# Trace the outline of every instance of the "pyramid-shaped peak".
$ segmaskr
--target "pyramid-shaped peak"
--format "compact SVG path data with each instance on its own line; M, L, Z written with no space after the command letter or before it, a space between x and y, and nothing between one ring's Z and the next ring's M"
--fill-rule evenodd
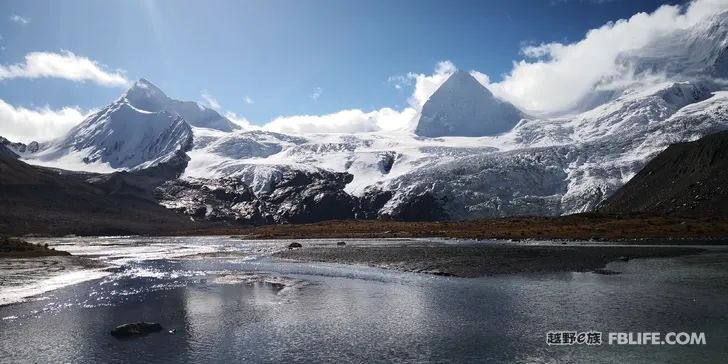
M472 75L468 71L457 70L437 89L423 106L415 133L426 137L459 136L477 137L495 135L508 131L521 119L522 113L514 106L507 102L498 99Z
M474 89L480 92L484 92L491 96L491 92L484 86L469 72L459 69L452 74L450 76L441 87L444 86L446 91L449 88L457 88L461 90L466 89Z
M451 76L451 78L474 78L470 73L461 69L457 69Z

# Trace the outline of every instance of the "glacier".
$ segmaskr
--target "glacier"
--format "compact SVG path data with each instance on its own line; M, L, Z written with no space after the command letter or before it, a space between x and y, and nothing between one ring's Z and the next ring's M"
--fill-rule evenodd
M226 202L213 197L236 216L253 216L260 221L291 221L273 215L295 216L296 203L324 201L330 206L356 206L364 217L444 219L473 219L519 215L559 215L590 211L635 175L648 161L671 144L693 140L728 128L728 83L724 80L728 50L728 13L721 13L691 28L663 36L638 54L627 52L618 59L633 75L634 82L610 90L596 89L580 105L578 110L551 118L527 116L507 102L499 100L466 72L456 71L420 110L418 127L414 130L352 133L283 134L264 130L244 130L213 111L197 104L172 100L149 81L140 80L116 102L92 115L63 138L44 144L34 153L18 153L29 163L60 167L71 165L80 169L139 170L164 163L184 152L189 159L179 182L170 182L162 204L200 217L221 216L204 203L206 190L238 196ZM196 201L205 205L191 210L183 201ZM280 187L299 197L281 196ZM310 191L291 181L314 185ZM430 216L418 215L421 210L433 211ZM251 195L261 197L260 201L247 198ZM339 187L350 197L340 195Z

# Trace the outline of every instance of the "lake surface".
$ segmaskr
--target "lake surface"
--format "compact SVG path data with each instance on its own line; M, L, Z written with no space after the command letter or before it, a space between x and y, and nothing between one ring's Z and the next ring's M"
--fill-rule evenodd
M63 257L1 261L0 317L0 362L167 362L431 362L719 362L728 357L728 253L723 247L698 255L664 259L647 259L611 263L608 268L623 273L616 275L577 273L510 275L469 279L399 272L359 266L284 261L270 256L291 241L246 241L213 237L177 238L88 238L46 239L41 241L86 259ZM549 330L663 332L705 332L707 345L690 346L614 345L588 346L547 346L545 338ZM108 333L116 325L140 320L155 321L164 325L165 331L132 340L117 340ZM347 244L387 244L391 241L347 240ZM335 241L303 241L303 244L335 245Z

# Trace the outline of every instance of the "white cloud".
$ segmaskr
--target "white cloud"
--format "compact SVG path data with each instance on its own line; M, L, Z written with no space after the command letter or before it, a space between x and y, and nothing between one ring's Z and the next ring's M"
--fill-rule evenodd
M474 70L469 73L476 79L476 80L484 86L486 87L490 84L490 80L489 76L485 74Z
M315 101L319 99L323 92L322 88L320 87L316 87L313 91L309 96L309 97Z
M457 69L452 62L446 60L438 63L433 74L428 75L424 74L418 74L410 73L406 76L411 79L414 80L415 86L413 93L408 100L410 106L416 109L420 109L429 98Z
M728 2L724 0L696 0L686 7L674 6L662 6L652 13L638 13L628 19L608 23L601 27L589 31L582 40L570 44L550 43L526 47L522 51L527 60L515 62L512 71L500 82L488 86L498 96L508 100L527 111L535 113L550 113L565 111L574 106L597 87L603 87L606 82L623 86L634 78L634 74L619 61L619 57L627 52L638 52L658 37L673 31L687 28L704 20L706 16L728 9Z
M9 17L10 21L11 21L18 24L25 25L29 23L30 23L30 19L26 17L24 17L16 14Z
M245 118L241 116L238 116L236 113L227 111L224 115L227 118L234 123L240 126L245 130L249 130L260 129L260 127L254 125L249 121Z
M10 105L0 98L0 135L7 138L12 141L16 142L45 141L62 135L74 126L81 122L90 112L85 112L76 107L65 107L58 110L54 110L47 107L35 109L29 109Z
M345 110L325 115L307 115L279 117L261 127L265 130L291 134L314 133L347 133L370 132L385 130L401 130L407 127L416 114L415 109L407 108L401 112L388 108L383 108L378 110L367 112L357 109Z
M247 104L253 104L254 102L254 100L250 97L246 95L246 96L243 97L243 101Z
M203 103L207 105L209 107L213 109L219 109L220 105L216 98L211 95L207 90L202 90L201 93L201 98L203 99Z
M79 82L90 81L103 86L126 86L129 82L126 80L121 71L107 71L105 66L101 65L94 61L82 56L78 56L68 51L61 51L61 53L43 52L34 52L28 53L25 57L25 62L21 63L5 65L0 65L0 80L6 79L25 78L59 78Z
M385 108L367 112L359 109L350 109L324 115L306 115L279 117L263 126L262 129L266 130L292 134L313 133L349 133L406 130L413 129L413 124L421 107L427 100L451 74L456 71L455 65L449 61L443 61L438 63L432 74L421 74L411 73L389 77L387 81L397 84L401 87L414 85L413 94L407 99L410 106L400 110Z

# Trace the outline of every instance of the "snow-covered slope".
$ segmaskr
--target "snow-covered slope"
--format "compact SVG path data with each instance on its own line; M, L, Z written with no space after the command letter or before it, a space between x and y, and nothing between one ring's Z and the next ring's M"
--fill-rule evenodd
M710 16L698 24L689 28L675 30L665 34L654 40L647 46L636 51L623 54L620 60L626 67L632 69L638 74L643 72L658 73L668 77L683 77L688 76L728 78L728 12L724 12Z
M495 98L492 93L467 72L458 70L449 77L427 101L423 106L419 118L415 134L426 137L461 136L476 137L494 135L508 131L513 128L522 117L522 113L512 104Z
M192 130L182 116L157 107L168 99L162 92L145 80L140 80L118 99L111 104L88 117L64 136L42 145L36 153L27 153L23 155L26 161L33 164L76 170L99 172L108 172L120 169L139 169L155 165L173 158L178 150L188 150L192 144Z
M256 193L262 193L288 169L312 171L319 169L350 173L355 177L346 187L347 192L360 196L371 190L392 191L393 197L379 213L391 214L417 196L429 194L441 200L445 211L452 218L474 218L520 214L555 215L589 210L633 176L649 159L672 143L694 139L719 130L728 129L728 100L726 92L711 93L707 84L682 82L661 84L647 88L626 91L618 98L593 110L568 119L523 120L509 132L497 136L425 138L409 133L312 134L295 137L260 131L231 133L213 137L205 129L195 129L196 140L208 140L189 152L191 161L185 173L189 177L236 177L251 185Z
M30 163L74 169L101 171L142 168L166 161L175 155L176 151L189 149L192 143L192 135L191 128L181 117L164 111L158 112L151 112L136 108L127 102L126 98L121 98L109 106L93 114L80 124L72 129L63 137L50 143L37 153L25 156Z
M154 112L160 112L165 111L173 115L180 116L191 126L214 129L227 132L233 131L239 129L240 127L215 111L192 101L179 101L170 98L156 86L144 79L140 79L126 92L125 97L130 105L142 110Z
M24 158L34 158L32 162L80 160L99 162L111 168L137 168L161 162L182 148L191 157L183 176L198 185L205 185L204 179L229 177L244 182L257 195L275 195L275 187L284 176L315 175L324 178L334 172L347 172L345 191L363 201L376 200L377 215L396 217L424 206L437 210L437 216L465 219L513 215L557 215L590 210L625 183L653 157L673 143L695 140L708 134L728 129L728 87L721 79L726 49L726 13L689 29L662 37L639 57L626 53L620 60L639 72L658 72L661 77L635 77L639 82L589 96L582 105L590 110L566 117L547 119L522 118L522 114L510 104L495 99L486 88L464 71L452 75L423 107L417 132L386 132L289 135L264 131L229 130L224 127L210 128L220 121L201 107L171 100L160 90L143 79L115 103L93 115L65 137Z
M236 130L238 126L217 113L194 102L184 102L171 99L158 88L147 80L140 79L116 101L89 117L62 137L43 145L37 153L27 153L22 155L29 163L69 169L106 172L118 169L137 169L155 165L173 158L177 150L190 150L192 143L192 133L190 125L226 132Z

